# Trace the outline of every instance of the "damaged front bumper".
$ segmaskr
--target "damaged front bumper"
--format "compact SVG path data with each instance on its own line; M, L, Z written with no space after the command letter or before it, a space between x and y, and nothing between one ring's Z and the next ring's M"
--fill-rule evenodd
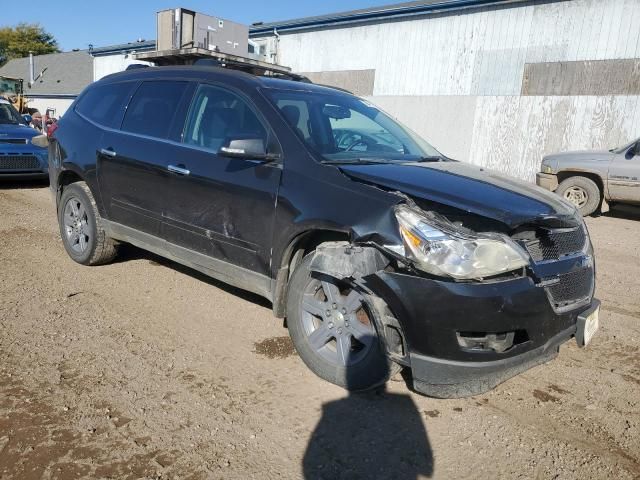
M537 285L528 277L484 283L461 283L442 281L403 273L379 272L367 278L367 282L384 300L397 317L402 328L406 362L412 369L414 388L421 393L440 398L458 398L484 393L510 378L537 365L550 361L558 354L559 346L575 335L579 316L600 302L594 300L573 310L558 313L551 305L544 287Z

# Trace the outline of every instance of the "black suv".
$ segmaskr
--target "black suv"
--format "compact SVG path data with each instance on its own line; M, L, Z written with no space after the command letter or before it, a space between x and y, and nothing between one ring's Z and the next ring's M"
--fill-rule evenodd
M192 66L139 69L112 75L88 87L61 120L49 144L51 185L55 196L62 239L71 259L88 266L112 261L121 242L133 244L271 300L275 316L286 317L291 338L302 360L320 377L355 391L379 385L403 367L410 367L415 390L437 397L459 397L484 392L510 377L556 356L560 345L575 336L581 345L587 344L598 327L599 302L594 299L595 278L592 246L584 223L576 208L550 192L445 157L421 138L365 100L336 89L274 77L261 77L221 68Z

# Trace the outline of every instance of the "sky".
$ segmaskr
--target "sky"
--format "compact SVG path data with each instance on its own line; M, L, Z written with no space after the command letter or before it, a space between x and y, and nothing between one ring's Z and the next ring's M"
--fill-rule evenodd
M85 49L89 44L98 47L130 42L140 38L148 40L156 39L155 13L160 10L181 7L247 24L262 21L267 22L332 13L395 3L394 0L323 0L319 1L305 0L221 0L217 1L197 0L104 0L100 1L86 0L58 0L60 1L11 2L12 6L4 9L0 21L0 26L12 26L20 22L39 23L57 39L61 50L66 51L76 48Z

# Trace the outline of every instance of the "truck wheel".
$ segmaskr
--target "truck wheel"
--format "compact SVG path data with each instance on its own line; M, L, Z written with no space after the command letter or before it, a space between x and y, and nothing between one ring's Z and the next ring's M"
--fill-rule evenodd
M300 357L311 370L321 378L351 391L358 391L371 389L386 383L390 376L398 372L400 367L388 359L381 344L376 327L364 298L358 291L345 282L330 277L312 274L309 267L314 254L305 257L300 265L295 269L290 282L287 303L287 323L292 341Z
M602 197L600 190L596 183L587 177L579 176L573 176L563 181L557 189L557 193L575 205L583 216L588 216L594 213L599 207L601 203Z
M116 243L106 234L92 194L85 182L77 182L66 187L63 191L59 206L58 217L62 240L65 248L70 257L79 264L92 266L106 264L113 260L117 253Z

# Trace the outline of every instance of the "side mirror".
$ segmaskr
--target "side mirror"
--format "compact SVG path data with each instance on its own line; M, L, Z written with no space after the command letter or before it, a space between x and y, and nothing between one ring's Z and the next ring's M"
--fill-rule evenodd
M22 117L24 121L27 125L31 124L32 120L32 116L28 114L24 114L26 115L22 115Z
M267 153L267 151L264 140L261 138L248 138L246 139L240 139L230 140L227 144L221 148L218 154L223 157L255 160L272 161L278 159L280 155Z
M640 156L640 142L638 142L626 151L628 152L625 154L625 158L629 160L636 156Z

